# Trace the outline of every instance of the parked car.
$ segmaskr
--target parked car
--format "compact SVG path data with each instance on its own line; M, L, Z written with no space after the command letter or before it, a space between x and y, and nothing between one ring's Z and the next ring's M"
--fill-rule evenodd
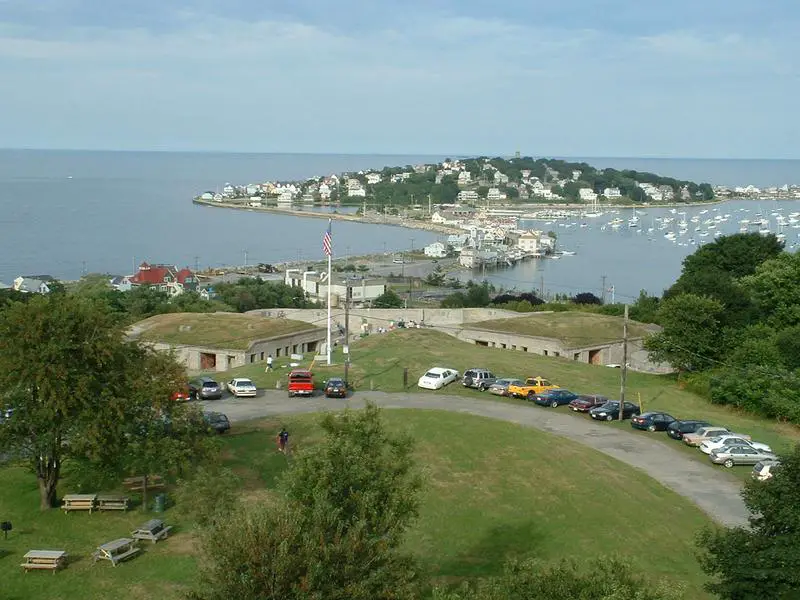
M536 395L532 398L534 403L543 406L549 406L555 408L563 405L567 405L578 397L578 395L568 390L558 388L546 391Z
M714 464L721 464L727 468L730 468L736 465L754 465L760 461L769 460L776 460L777 456L773 453L755 449L751 446L739 445L732 445L719 448L711 452L710 459Z
M310 397L314 394L315 388L312 372L306 369L293 369L288 375L287 380L287 387L288 397L301 396L306 396Z
M668 436L679 441L686 434L693 433L699 429L706 426L712 425L708 422L700 420L676 420L668 426L666 431Z
M209 429L214 431L219 434L223 434L230 430L231 426L228 417L224 414L217 412L207 411L203 413L203 417Z
M347 387L344 380L341 378L331 378L325 382L324 395L329 398L332 397L347 398Z
M453 369L438 367L434 367L429 370L422 376L418 379L418 387L426 389L437 390L457 380L458 372Z
M635 416L631 418L631 427L638 429L651 431L665 431L670 424L677 420L667 413L659 412L647 412L640 415Z
M705 440L724 435L729 435L734 434L726 428L711 426L705 426L707 427L702 427L693 433L684 434L683 438L683 442L691 446L698 446ZM744 438L745 440L750 441L750 436L745 434L735 434L738 437Z
M477 389L481 391L486 391L496 380L495 375L486 369L474 368L464 372L462 379L462 383L465 387L469 387Z
M523 384L510 385L508 388L508 395L517 398L528 398L532 400L535 395L551 389L556 389L558 386L539 376L527 378Z
M590 394L586 395L580 395L575 399L569 403L571 409L576 412L587 412L595 407L603 405L610 401L608 397L596 394Z
M227 388L230 393L236 397L255 397L257 394L257 388L250 379L244 378L235 378L227 383Z
M603 405L590 410L589 414L593 419L611 421L619 418L620 403L617 401L610 401ZM623 409L623 419L631 417L640 413L640 409L637 405L630 402L625 402Z
M509 386L522 384L522 381L518 379L502 378L496 380L493 384L489 386L488 390L491 394L503 396L508 396L508 390Z
M780 460L764 460L756 463L751 474L752 478L758 481L765 481L771 479L780 467Z
M200 377L189 382L189 394L191 399L198 400L203 400L218 399L222 398L222 388L217 381L209 377Z
M750 446L756 449L768 452L772 452L772 448L765 444L752 441L736 434L727 434L704 440L699 446L700 450L705 454L709 454L714 450L729 445L743 445Z

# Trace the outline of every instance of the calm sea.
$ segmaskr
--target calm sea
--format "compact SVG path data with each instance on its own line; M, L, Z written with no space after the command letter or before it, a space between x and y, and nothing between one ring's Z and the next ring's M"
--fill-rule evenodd
M0 282L8 283L20 274L49 274L62 279L78 278L83 272L130 273L140 261L165 262L194 267L322 258L321 239L325 225L321 220L195 206L190 199L200 191L221 188L226 182L244 183L268 180L292 180L350 170L439 161L439 156L392 156L288 154L251 154L0 150ZM540 261L486 275L505 287L529 290L543 287L549 292L600 291L602 275L619 297L635 296L641 288L657 294L678 275L682 258L696 248L686 240L667 241L662 236L602 230L603 217L583 228L562 223L529 225L558 231L561 246L576 251L576 255L553 261ZM800 182L800 161L589 158L583 160L599 167L631 168L715 184L764 186ZM338 255L403 250L435 240L435 234L393 227L334 222L334 241ZM725 226L738 231L738 219L730 218ZM696 243L714 238L697 233ZM794 243L794 231L789 229L787 242ZM733 214L740 207L719 209Z

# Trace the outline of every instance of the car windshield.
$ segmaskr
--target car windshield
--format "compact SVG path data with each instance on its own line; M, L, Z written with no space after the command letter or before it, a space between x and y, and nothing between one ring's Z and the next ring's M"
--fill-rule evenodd
M433 379L440 378L442 374L435 372L430 371L425 374L425 377Z
M343 380L339 379L332 379L328 381L328 385L332 386L336 386L343 385Z

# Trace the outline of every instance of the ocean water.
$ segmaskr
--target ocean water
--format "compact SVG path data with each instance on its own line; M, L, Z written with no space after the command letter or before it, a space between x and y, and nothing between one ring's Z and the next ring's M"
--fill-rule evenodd
M131 273L140 261L173 263L180 266L201 267L322 259L321 240L326 223L322 220L195 206L190 199L200 191L221 188L226 182L245 183L268 180L293 180L351 170L440 161L442 156L395 156L288 154L256 154L0 150L0 282L9 283L20 274L49 274L62 279L78 278L83 272ZM671 283L679 273L681 260L696 248L685 239L671 243L657 237L626 231L614 233L600 229L602 218L584 228L530 223L531 227L556 230L562 247L576 251L576 255L555 261L536 261L486 275L500 286L527 290L544 288L549 293L600 292L602 275L620 298L636 296L641 288L657 294ZM726 185L752 184L762 186L800 182L800 161L580 158L599 167L629 168L654 171L664 175ZM388 226L334 222L334 244L337 255L407 250L435 241L436 234Z

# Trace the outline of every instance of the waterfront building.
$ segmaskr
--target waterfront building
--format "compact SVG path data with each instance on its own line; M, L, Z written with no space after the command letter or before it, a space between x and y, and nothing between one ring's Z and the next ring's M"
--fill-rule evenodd
M153 287L172 296L180 295L186 291L196 291L198 284L197 276L188 268L178 269L175 265L159 264L151 264L144 262L138 267L138 272L128 278L131 286L148 286Z
M436 258L443 258L447 256L447 247L444 243L440 242L435 242L424 247L424 254L429 257Z

